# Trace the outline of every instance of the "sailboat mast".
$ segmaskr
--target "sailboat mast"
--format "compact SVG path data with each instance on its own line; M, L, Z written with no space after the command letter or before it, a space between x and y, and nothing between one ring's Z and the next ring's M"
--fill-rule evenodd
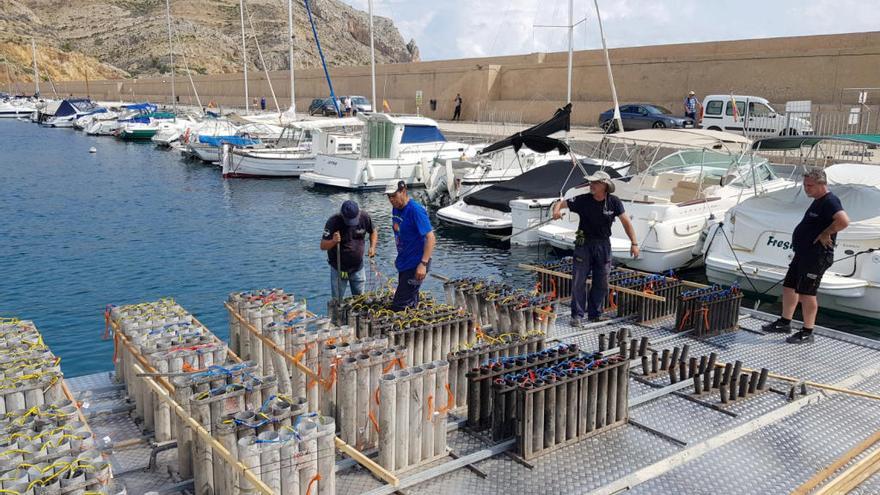
M244 0L240 0L241 31L242 39L242 54L243 66L244 88L245 110L245 114L249 113L248 75L247 68L246 43L244 17Z
M35 96L39 96L40 92L39 83L39 79L37 63L37 56L36 49L35 40L32 36L32 50L33 58L34 76L35 92Z
M569 103L572 101L572 79L573 45L574 13L573 4L573 0L569 0L568 25L568 54L567 77L567 96L566 102Z
M371 101L374 112L378 107L378 103L376 100L376 78L375 63L374 40L373 9L373 0L369 0L368 4L369 10L369 21L370 43L371 74L371 85L372 97Z
M293 0L288 0L288 21L289 43L289 72L290 80L290 106L288 111L292 114L292 119L296 120L295 89L294 66L294 43L293 10Z
M7 75L9 92L12 96L13 95L18 91L13 91L13 80L9 67L8 61L9 60L4 57L4 61ZM17 88L17 83L16 85L16 90Z
M610 62L606 40L604 33L598 4L598 0L594 0L594 1L603 49L604 53L608 78L612 93L614 118L618 131L624 131L622 120L620 114L619 105Z
M170 8L170 0L166 0L166 14L168 34L171 74L171 93L173 109L175 116L177 112L176 103L175 76L174 67L174 56L173 49L172 32Z

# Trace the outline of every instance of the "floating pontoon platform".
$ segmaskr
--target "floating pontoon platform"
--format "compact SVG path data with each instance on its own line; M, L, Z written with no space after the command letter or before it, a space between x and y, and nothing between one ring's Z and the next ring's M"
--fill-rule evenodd
M738 331L700 340L674 332L672 317L642 325L622 318L581 329L569 327L568 307L563 307L547 338L596 350L599 335L628 327L633 338L648 337L654 350L687 344L693 357L716 352L720 363L742 361L745 368L770 370L770 391L722 405L717 393L694 397L692 379L670 385L668 377L641 379L635 360L630 374L629 421L621 426L526 462L513 455L515 439L495 443L486 432L470 432L463 419L451 417L448 426L450 455L402 475L398 487L386 484L349 459L337 458L337 490L338 494L528 494L701 493L755 494L798 493L844 493L857 487L856 494L880 493L880 383L880 342L817 326L814 344L786 344L784 335L762 333L759 328L774 316L742 309ZM81 403L97 438L108 437L115 446L111 458L115 478L126 485L130 494L192 491L192 484L173 478L177 450L156 448L131 418L132 407L109 371L66 380Z

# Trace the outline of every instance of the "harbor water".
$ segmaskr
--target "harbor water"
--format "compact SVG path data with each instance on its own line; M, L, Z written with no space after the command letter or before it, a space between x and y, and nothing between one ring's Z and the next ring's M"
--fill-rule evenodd
M156 149L151 143L129 143L105 137L91 137L74 130L41 128L28 122L0 120L0 278L0 316L35 320L54 354L61 356L64 374L70 377L112 369L113 342L100 339L104 329L103 309L107 303L126 304L172 296L222 338L226 336L227 316L222 303L231 291L277 286L308 300L310 308L322 313L331 294L325 254L318 247L324 223L345 199L355 199L378 226L380 243L375 267L368 264L368 287L384 283L384 275L397 276L393 269L394 250L389 203L381 193L357 194L305 189L298 180L223 180L217 167L182 160L177 152ZM520 263L543 261L557 255L546 249L511 248L443 227L431 216L439 237L433 263L434 272L452 276L489 276L521 287L533 283L532 275L516 267ZM820 312L819 324L876 338L880 337L876 325ZM425 288L442 297L438 280L429 279ZM684 275L700 281L702 268ZM764 303L762 310L774 311L777 305Z

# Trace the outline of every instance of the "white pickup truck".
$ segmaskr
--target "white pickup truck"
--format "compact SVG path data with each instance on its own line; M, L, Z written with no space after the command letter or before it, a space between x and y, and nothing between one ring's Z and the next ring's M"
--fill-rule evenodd
M719 130L741 134L751 138L760 138L781 135L796 135L813 134L813 129L809 120L800 116L778 114L770 105L766 99L760 97L744 95L709 95L704 98L699 121L702 128L713 130Z

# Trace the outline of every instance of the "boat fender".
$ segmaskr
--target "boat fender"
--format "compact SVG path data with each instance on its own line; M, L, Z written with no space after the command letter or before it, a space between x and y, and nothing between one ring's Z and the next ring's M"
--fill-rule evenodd
M723 222L718 222L712 218L710 218L692 249L692 255L702 257L706 255L717 232L716 229L722 226ZM711 237L712 240L706 241Z

